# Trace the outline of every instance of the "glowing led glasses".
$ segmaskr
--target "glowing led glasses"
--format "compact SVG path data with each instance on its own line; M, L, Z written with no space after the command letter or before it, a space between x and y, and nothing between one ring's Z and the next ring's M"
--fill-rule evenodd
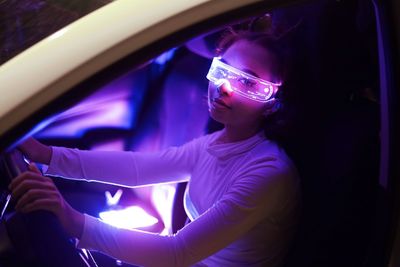
M246 98L260 102L267 102L272 99L274 95L277 91L281 83L274 83L261 79L242 71L222 62L219 58L215 57L212 62L211 66L207 75L207 79L212 82L217 86L224 84L228 86L228 90L234 91Z

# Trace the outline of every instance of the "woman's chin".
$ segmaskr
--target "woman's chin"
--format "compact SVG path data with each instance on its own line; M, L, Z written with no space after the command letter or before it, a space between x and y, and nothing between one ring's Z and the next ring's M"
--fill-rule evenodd
M228 121L227 120L226 116L223 116L226 114L223 114L217 110L213 109L214 108L209 108L210 117L216 121L220 123L224 124Z

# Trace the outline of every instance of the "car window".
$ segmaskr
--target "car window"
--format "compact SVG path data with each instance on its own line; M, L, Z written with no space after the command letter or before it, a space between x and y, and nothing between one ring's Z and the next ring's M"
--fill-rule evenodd
M22 0L20 1L6 0L0 2L0 65L41 40L50 35L83 16L111 2L113 0L96 0L80 1L76 0L68 1L36 0Z
M267 13L280 22L276 26L291 45L291 74L284 86L288 93L286 115L292 119L293 124L285 137L285 149L296 165L300 174L304 205L302 221L287 266L312 266L316 261L324 266L360 266L364 262L381 261L380 255L367 255L372 247L381 245L373 233L378 194L383 190L379 185L381 137L380 132L380 85L376 19L372 1L315 1L274 9L266 8L263 15ZM225 32L210 22L208 34L202 34L173 48L159 49L160 53L145 65L131 67L119 73L122 64L115 64L101 71L103 82L84 81L76 88L93 87L90 92L75 90L73 105L51 115L52 106L48 110L50 121L34 133L34 137L50 145L92 150L118 150L148 152L157 151L173 146L179 146L193 139L220 129L221 125L208 117L207 94L208 83L206 76L219 39ZM121 205L128 206L140 200L147 204L149 210L160 222L150 229L155 232L172 233L181 228L187 221L181 210L181 200L186 184L133 189L124 189ZM96 215L107 206L104 196L105 191L113 198L120 188L110 185L90 185L76 182L57 181L66 194L71 196L72 203L76 192L86 194L79 203L89 213ZM75 18L103 5L107 2L95 1L83 7L69 6L67 2L41 1L46 3L48 10L56 8L66 18L63 23L68 23ZM4 54L4 61L19 51L17 47ZM70 102L69 95L63 95L57 103ZM13 38L7 41L14 46L18 41ZM131 55L121 61L125 62L133 59ZM251 22L259 15L246 18ZM20 47L30 45L29 41Z

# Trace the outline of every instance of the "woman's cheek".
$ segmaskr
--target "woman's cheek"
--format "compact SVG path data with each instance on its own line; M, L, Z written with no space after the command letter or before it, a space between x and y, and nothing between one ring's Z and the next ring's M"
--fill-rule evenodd
M261 118L264 110L264 106L263 103L254 101L249 99L244 100L240 99L239 101L235 100L236 101L232 101L232 106L233 116L237 118L239 120L243 120L252 121L257 120Z

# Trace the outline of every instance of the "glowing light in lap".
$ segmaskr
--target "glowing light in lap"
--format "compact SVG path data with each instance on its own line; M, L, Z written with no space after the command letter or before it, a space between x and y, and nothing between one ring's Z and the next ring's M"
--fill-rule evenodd
M158 221L158 219L148 214L145 210L138 206L132 206L127 208L119 210L112 210L106 211L99 213L99 217L105 222L116 227L126 229L132 229L150 226L156 224Z

